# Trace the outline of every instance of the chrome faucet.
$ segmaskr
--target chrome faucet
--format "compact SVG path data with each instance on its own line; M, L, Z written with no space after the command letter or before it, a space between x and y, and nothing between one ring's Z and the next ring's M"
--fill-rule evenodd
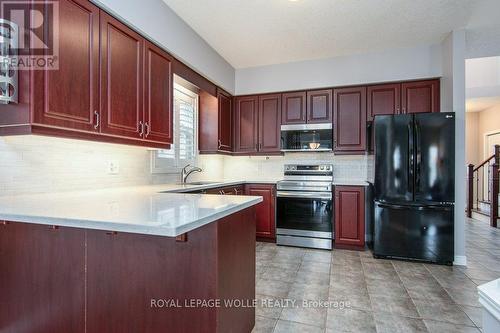
M201 172L203 171L201 168L193 166L188 172L188 168L192 165L188 164L182 169L181 174L181 183L185 185L186 181L190 174L191 174L194 172Z

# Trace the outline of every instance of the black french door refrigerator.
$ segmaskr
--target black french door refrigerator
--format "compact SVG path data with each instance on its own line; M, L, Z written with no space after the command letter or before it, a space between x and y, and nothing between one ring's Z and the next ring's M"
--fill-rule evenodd
M375 137L374 227L373 249L375 257L386 257L426 261L444 264L452 264L454 256L454 214L455 118L454 113L428 113L385 116L376 116L374 123Z

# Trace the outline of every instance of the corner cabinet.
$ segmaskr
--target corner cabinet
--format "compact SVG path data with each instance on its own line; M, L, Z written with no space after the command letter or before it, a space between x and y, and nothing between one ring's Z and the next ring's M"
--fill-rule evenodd
M354 87L350 88L334 89L333 93L334 105L334 118L333 122L334 126L334 152L341 154L358 154L366 151L366 87Z
M217 144L219 150L231 152L233 150L232 121L232 98L230 95L219 90L217 95L218 101L218 140Z
M281 115L281 94L271 94L269 95L251 96L235 97L235 120L234 124L235 130L234 132L235 136L235 154L273 154L280 153L281 145L280 137Z
M215 96L205 90L200 90L199 95L199 149L201 154L228 153L233 152L233 112L232 107L233 101L232 96L218 88Z
M167 53L118 20L109 15L88 1L82 0L59 0L59 29L64 32L59 37L58 70L19 70L19 104L0 105L0 111L3 115L0 121L0 135L34 134L163 148L169 148L173 138L172 127L172 57ZM50 30L52 22L46 20L44 28Z
M365 245L365 188L362 186L335 186L335 220L334 225L335 235L335 248L342 248L363 249Z
M276 237L276 226L275 222L276 212L276 189L275 185L261 184L247 184L245 187L245 194L253 196L262 196L264 201L256 205L256 238L262 240L274 241Z

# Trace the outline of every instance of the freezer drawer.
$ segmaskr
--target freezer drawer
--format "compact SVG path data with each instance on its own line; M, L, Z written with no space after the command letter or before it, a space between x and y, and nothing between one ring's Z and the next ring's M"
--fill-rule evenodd
M454 213L453 206L427 206L393 205L375 202L374 249L374 256L418 260L446 264L452 264L454 257Z

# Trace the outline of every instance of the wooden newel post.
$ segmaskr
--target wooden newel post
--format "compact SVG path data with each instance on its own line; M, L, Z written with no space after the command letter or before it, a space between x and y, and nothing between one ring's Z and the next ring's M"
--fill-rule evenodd
M499 164L495 163L490 166L490 177L489 181L490 183L490 187L492 194L490 205L490 226L497 227L497 220L499 215L498 210L498 206L499 184Z
M474 196L474 182L473 173L474 167L473 163L468 165L467 178L467 190L468 188L467 197L467 209L466 214L468 218L472 217L473 202Z

